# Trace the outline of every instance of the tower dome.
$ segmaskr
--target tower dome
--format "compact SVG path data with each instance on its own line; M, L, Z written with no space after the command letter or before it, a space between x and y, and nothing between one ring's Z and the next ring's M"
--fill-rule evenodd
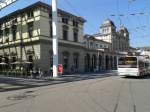
M122 31L128 33L128 31L126 27L122 26L123 27L120 27L119 31Z
M126 27L122 26L121 28L120 26L119 32L120 34L125 36L126 37L130 36L129 35L129 33Z
M106 19L102 24L102 26L114 26L115 28L114 22L109 19Z

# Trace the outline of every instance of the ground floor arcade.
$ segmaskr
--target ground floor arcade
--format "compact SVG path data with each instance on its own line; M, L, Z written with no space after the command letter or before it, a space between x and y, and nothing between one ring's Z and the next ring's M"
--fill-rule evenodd
M39 70L39 69L45 73L50 73L53 62L53 56L51 42L47 42L42 42L30 44L26 44L21 50L20 46L11 46L0 49L0 71L6 71L4 72L13 71L25 71L26 73L35 70ZM115 54L111 52L93 50L89 50L80 45L70 44L59 43L59 64L62 64L64 69L64 73L68 74L69 73L89 72L97 72L103 70L115 70L117 67L117 54Z

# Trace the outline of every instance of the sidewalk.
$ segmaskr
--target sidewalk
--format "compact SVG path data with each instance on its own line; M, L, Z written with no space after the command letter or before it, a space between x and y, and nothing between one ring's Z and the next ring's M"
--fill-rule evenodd
M78 74L63 75L60 77L55 78L51 77L45 77L41 79L31 79L23 78L13 77L9 77L1 76L0 74L0 92L12 91L15 90L31 88L43 86L45 86L57 84L73 82L77 81L88 80L92 79L108 77L116 75L114 71L113 72L111 71L107 72L105 71L104 73L104 71L100 73L94 73Z
M97 76L97 77L101 76L105 76L115 74L117 73L117 70L106 70L108 71L104 70L103 71L97 72L92 72L82 73L68 74L64 74L60 76L59 76L56 78L55 79L51 76L47 76L34 78L30 78L18 77L14 77L2 75L0 75L0 78L3 77L14 79L18 79L31 80L31 81L34 80L32 81L36 80L40 81L41 80L50 80L48 81L55 80L64 80L68 78L75 78L79 77L77 78L81 77L82 78L93 77Z

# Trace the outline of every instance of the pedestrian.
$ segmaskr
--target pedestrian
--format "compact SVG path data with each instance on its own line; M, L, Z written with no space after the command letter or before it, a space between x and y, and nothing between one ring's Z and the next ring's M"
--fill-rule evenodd
M39 77L39 70L40 69L36 68L35 78L37 78L38 75Z
M39 73L39 78L42 78L43 77L43 73L41 69L39 67L38 75Z
M54 75L53 74L53 67L51 65L50 72L50 76Z
M35 67L33 70L33 78L36 78L36 72L37 74Z
M29 70L30 74L30 78L33 78L33 70L31 69Z

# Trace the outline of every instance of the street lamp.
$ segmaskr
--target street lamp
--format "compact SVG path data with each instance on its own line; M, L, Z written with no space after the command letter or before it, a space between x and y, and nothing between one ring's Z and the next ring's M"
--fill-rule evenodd
M59 77L58 76L58 34L57 29L58 31L57 26L58 22L57 11L57 1L56 0L52 0L52 27L53 31L52 29L53 33L53 78Z

